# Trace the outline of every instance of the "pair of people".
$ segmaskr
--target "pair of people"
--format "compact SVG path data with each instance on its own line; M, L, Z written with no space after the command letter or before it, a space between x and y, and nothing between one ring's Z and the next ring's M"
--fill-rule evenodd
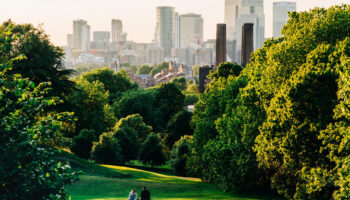
M141 199L137 199L137 194L135 189L132 189L129 195L129 196L128 200L150 200L150 193L144 185L143 190L141 193Z

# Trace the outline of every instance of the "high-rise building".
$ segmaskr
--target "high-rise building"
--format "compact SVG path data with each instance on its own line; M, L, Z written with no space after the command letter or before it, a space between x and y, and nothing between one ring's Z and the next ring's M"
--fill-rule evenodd
M175 16L175 27L174 42L174 47L176 48L180 48L180 17L178 13L176 11Z
M236 25L239 12L239 0L225 0L225 23L227 27L227 40L230 41L235 40Z
M296 11L296 2L289 2L284 1L280 2L274 2L273 5L273 37L276 38L281 37L281 31L283 27L287 22L289 19L288 12Z
M111 39L112 47L115 49L119 49L121 43L123 38L123 25L121 20L117 19L112 19L111 24Z
M170 57L171 53L171 48L174 47L175 29L175 8L173 7L164 6L162 7L157 7L157 18L156 31L156 35L157 43L159 47L164 48L165 54L166 57Z
M226 56L227 58L226 51L226 24L217 24L216 44L216 67L218 67L221 63L226 62Z
M93 39L94 49L107 49L109 44L110 38L110 32L106 31L94 31L93 34Z
M242 66L246 66L246 64L250 61L251 55L251 54L253 51L254 42L253 35L253 28L254 24L248 23L247 23L243 25L242 30L242 54L241 56Z
M76 49L82 49L86 50L89 49L90 43L90 27L87 23L87 21L79 19L80 20L77 20L73 21L73 47Z
M67 34L67 46L71 48L73 48L74 44L73 34Z
M239 0L238 13L238 17L236 23L236 60L234 60L238 63L242 63L241 59L242 43L242 29L244 25L248 23L253 24L253 51L257 50L257 49L262 47L263 43L265 40L265 25L264 4L264 0Z
M180 15L180 48L187 48L191 47L192 48L200 48L200 45L203 41L203 19L201 15L197 14L189 13L190 14L186 14Z

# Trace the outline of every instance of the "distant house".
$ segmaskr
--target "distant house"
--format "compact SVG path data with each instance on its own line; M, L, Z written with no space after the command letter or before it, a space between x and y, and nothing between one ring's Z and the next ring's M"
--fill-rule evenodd
M172 61L168 63L170 64L169 65L168 69L163 70L159 73L154 76L154 77L156 84L159 84L168 82L172 81L170 80L177 77L183 76L189 79L190 78L192 78L192 69L182 64L177 64L176 62Z

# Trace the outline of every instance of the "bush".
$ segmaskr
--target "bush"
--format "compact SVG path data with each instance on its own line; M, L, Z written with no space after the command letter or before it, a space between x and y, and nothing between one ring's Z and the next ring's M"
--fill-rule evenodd
M93 141L95 140L95 131L93 130L84 129L80 131L79 135L74 137L71 149L71 151L81 158L88 159L91 155L91 149L93 145Z
M188 105L193 105L198 102L199 98L198 95L194 94L186 94L185 97L185 105L190 106Z
M155 134L150 134L144 142L141 147L139 154L139 160L144 164L150 164L152 167L156 165L160 165L165 164L166 160L166 159L161 141L161 137L159 135Z
M186 110L185 110L178 112L174 117L169 120L167 127L168 132L167 143L168 147L170 147L183 136L186 135L193 135L193 130L190 125L191 120L192 116L192 113Z
M95 142L93 145L92 150L91 159L101 164L113 164L111 165L119 164L123 164L124 162L124 157L122 154L122 150L120 145L118 139L114 138L112 133L102 133L104 134L100 135L99 142Z
M190 155L193 143L193 136L189 136L187 135L185 136L184 136L178 141L174 144L174 147L171 155L171 159L170 162L175 174L181 176L188 176L190 175L188 171L186 169L188 159Z

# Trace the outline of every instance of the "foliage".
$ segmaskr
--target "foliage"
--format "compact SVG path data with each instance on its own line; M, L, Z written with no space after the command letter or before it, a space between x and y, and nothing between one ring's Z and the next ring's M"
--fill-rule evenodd
M71 151L80 157L86 159L90 158L91 154L91 149L93 145L93 141L95 141L96 135L94 130L92 130L82 129L79 134L79 135L74 137L71 149Z
M171 148L174 143L179 140L182 136L187 135L193 135L193 130L191 126L190 125L192 114L192 113L186 110L184 110L179 112L170 119L167 126L168 134L167 140L166 140L168 147L170 147Z
M120 143L121 149L126 161L135 160L138 156L138 152L140 148L140 144L144 141L145 141L147 137L151 132L151 127L147 125L143 122L143 118L140 115L136 114L135 115L131 115L126 117L119 120L115 127L114 137L117 138Z
M48 96L57 96L62 98L66 94L74 87L74 83L68 79L74 72L71 70L65 69L62 64L63 50L59 47L55 46L50 42L49 37L40 27L36 28L29 24L15 24L10 20L3 23L0 27L0 32L3 33L10 27L12 27L12 31L8 33L12 34L14 40L12 43L12 52L2 51L2 60L8 60L25 54L26 59L16 60L12 66L12 70L6 72L8 73L15 74L21 74L22 78L27 78L37 85L43 82L50 82L52 88L49 92Z
M196 65L192 66L192 75L195 76L199 76L199 70L200 66L199 65Z
M99 68L105 68L109 67L104 64L88 63L84 63L86 64L80 64L74 65L74 68L77 75L79 76L84 73L87 72L92 71Z
M153 77L154 76L159 73L161 72L161 70L157 68L153 68L150 73Z
M143 90L132 91L125 93L121 99L114 105L114 109L117 116L119 118L127 117L129 115L136 114L140 114L143 118L146 124L150 124L155 131L161 131L165 129L167 123L172 116L184 108L184 97L179 89L172 83L165 83L167 84L162 84L154 88Z
M169 68L169 62L163 62L159 64L156 66L156 69L159 69L161 71Z
M124 162L124 158L120 144L120 143L117 139L113 137L113 133L102 133L99 138L99 142L94 142L92 148L91 159L101 164L109 164L114 165L123 164Z
M55 105L60 102L57 98L49 97L50 87L50 83L42 83L37 86L30 80L21 78L18 74L12 75L13 63L29 63L23 61L25 55L18 56L17 51L18 47L16 42L24 37L16 32L12 32L13 28L19 28L11 24L1 27L0 34L0 128L1 132L0 139L0 172L0 199L67 199L69 195L65 189L65 185L70 184L76 180L76 175L70 171L70 165L52 160L50 156L58 152L54 149L50 148L46 143L55 138L63 121L71 120L71 114L67 113L48 114L44 112L51 106ZM12 53L14 53L12 58L7 57Z
M109 96L110 102L116 101L121 97L123 93L130 90L137 89L137 85L136 84L131 82L127 74L123 70L117 73L115 73L111 70L107 68L100 68L102 69L97 69L90 72L87 72L81 75L80 80L86 80L91 83L95 81L99 81L99 82L103 83L105 90L109 92Z
M175 77L177 78L173 78L171 81L171 83L175 83L176 86L182 91L186 90L187 88L187 81L185 77Z
M199 98L199 95L195 94L185 94L185 105L193 105L198 102Z
M150 74L153 68L154 67L144 64L140 66L137 70L137 74Z
M74 112L75 116L77 119L75 125L75 131L69 134L68 136L72 137L76 135L83 129L95 130L96 136L97 137L104 132L112 129L115 123L114 115L111 108L108 103L109 101L109 92L105 90L104 86L105 85L98 81L89 82L81 77L80 79L76 80L76 89L72 91L70 95L66 97L66 101L69 102L69 106L67 109Z
M132 65L134 64L130 65L130 69L133 74L136 74L139 67L138 65Z
M180 140L179 140L175 143L172 151L170 163L176 175L183 176L187 176L192 175L186 170L188 163L187 161L192 151L193 145L193 136L184 135Z
M142 143L141 148L139 154L139 159L142 163L146 164L150 164L152 167L155 166L164 164L166 162L166 158L163 149L161 138L159 135L155 134L151 134L149 135L148 135L146 140Z
M290 14L290 19L282 31L284 36L275 40L267 40L262 48L253 53L251 61L244 70L236 64L225 63L219 66L210 76L212 80L196 105L192 122L195 126L194 141L194 150L188 160L193 171L201 175L203 180L216 183L225 190L238 189L245 187L262 189L269 184L277 192L289 199L349 199L349 193L349 101L349 88L350 22L350 6L333 6L327 10L322 8L299 13L294 12Z

